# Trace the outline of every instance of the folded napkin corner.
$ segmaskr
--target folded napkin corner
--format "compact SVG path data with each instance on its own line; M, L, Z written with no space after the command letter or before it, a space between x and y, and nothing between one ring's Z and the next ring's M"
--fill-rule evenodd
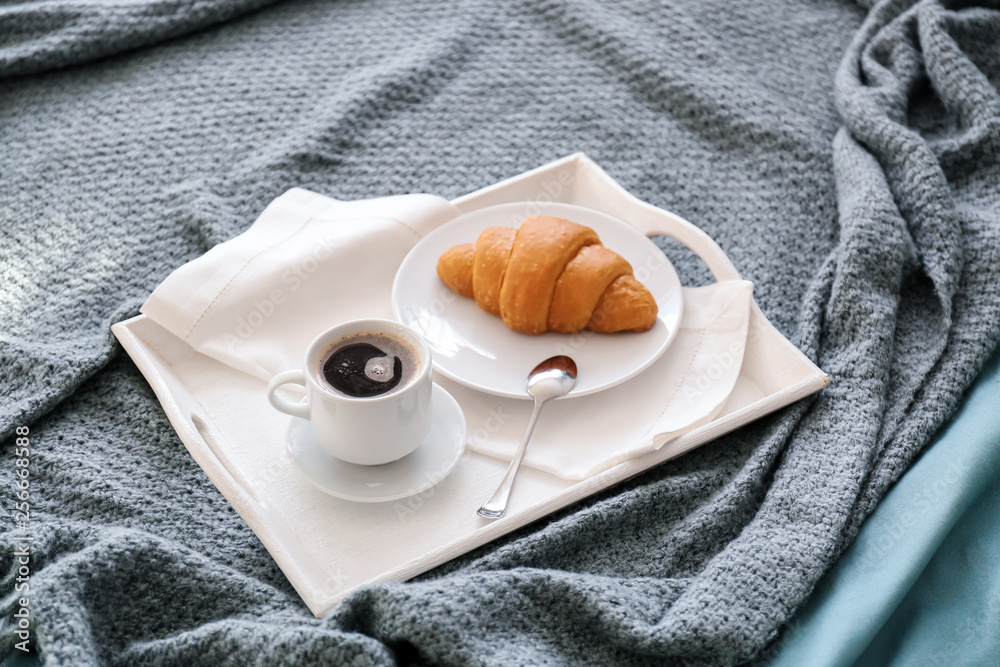
M148 299L141 312L197 351L265 381L280 371L301 367L306 347L319 333L339 323L366 317L392 318L390 291L400 263L422 236L461 213L445 199L433 195L414 194L355 201L339 201L295 187L271 202L248 230L173 271Z

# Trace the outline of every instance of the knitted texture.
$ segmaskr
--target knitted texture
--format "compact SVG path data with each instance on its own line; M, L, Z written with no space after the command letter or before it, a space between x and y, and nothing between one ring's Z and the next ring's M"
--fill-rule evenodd
M869 9L834 0L596 2L592 0L217 2L46 0L0 8L0 387L0 498L8 511L15 506L14 428L30 426L32 644L46 665L540 665L736 664L760 658L875 505L951 413L1000 335L1000 16L996 7L886 1ZM634 194L699 224L729 253L770 321L832 376L826 391L408 582L362 588L321 621L312 617L259 541L187 454L143 378L109 333L109 325L129 316L171 270L245 229L273 197L296 185L345 200L419 191L456 196L582 150ZM3 614L15 612L16 534L9 520L0 525ZM704 268L674 243L662 242L688 285L705 280ZM9 619L0 632L2 656L19 640Z

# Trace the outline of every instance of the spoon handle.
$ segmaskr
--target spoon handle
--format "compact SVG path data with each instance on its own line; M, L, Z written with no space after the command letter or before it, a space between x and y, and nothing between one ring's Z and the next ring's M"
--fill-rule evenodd
M478 515L485 518L494 519L501 517L506 508L514 480L522 461L541 409L546 401L536 399L532 414L522 440L507 470L503 479L493 494L477 512Z

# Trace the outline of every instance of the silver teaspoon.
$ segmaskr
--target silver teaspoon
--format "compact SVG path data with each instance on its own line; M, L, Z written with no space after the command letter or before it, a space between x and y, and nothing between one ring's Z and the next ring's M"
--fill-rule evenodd
M574 388L577 377L577 366L571 357L561 355L546 359L533 369L526 380L526 392L534 398L534 408L523 438L505 475L499 486L486 503L476 513L484 518L495 519L501 517L506 508L515 477L519 469L541 409L546 402L564 395Z

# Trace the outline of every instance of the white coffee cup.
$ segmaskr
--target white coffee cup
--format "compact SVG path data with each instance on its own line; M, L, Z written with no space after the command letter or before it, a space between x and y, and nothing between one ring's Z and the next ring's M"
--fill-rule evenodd
M340 324L319 335L310 345L306 353L302 370L285 371L274 376L267 387L267 397L272 406L284 413L310 421L314 435L327 453L341 460L360 465L377 465L392 462L414 451L429 434L432 424L432 392L431 351L423 338L410 328L390 320L364 319ZM382 334L405 341L415 351L419 367L415 375L403 387L370 397L356 397L337 391L323 377L322 362L340 341L363 333ZM278 395L275 390L286 384L296 384L306 389L306 399L300 403L293 403Z

